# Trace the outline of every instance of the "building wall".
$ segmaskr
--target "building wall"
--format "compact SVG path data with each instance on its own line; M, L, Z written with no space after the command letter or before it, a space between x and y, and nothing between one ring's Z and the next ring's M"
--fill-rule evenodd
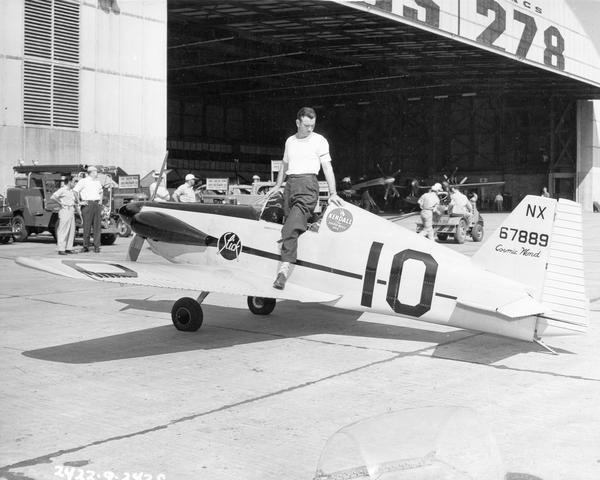
M600 100L578 101L577 117L578 121L577 152L577 196L576 200L581 203L585 211L592 211L593 206L593 202L600 202Z
M72 163L118 165L127 172L144 174L152 168L160 166L166 146L166 104L167 0L80 0L79 43L79 128L66 128L27 125L24 121L23 102L24 34L24 0L3 0L0 4L0 132L0 193L13 183L12 166L21 161L27 163Z

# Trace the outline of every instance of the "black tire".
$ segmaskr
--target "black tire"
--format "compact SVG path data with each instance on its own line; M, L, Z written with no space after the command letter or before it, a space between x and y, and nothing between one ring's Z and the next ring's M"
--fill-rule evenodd
M448 237L448 234L446 233L441 233L437 234L438 241L447 241Z
M5 236L0 237L0 244L4 244L9 243L9 242L12 237L9 235Z
M173 323L177 330L190 332L197 331L201 326L203 322L203 312L200 304L195 299L188 297L183 297L176 301L171 310L171 315Z
M117 238L117 234L101 234L101 245L110 245L114 244Z
M471 233L471 236L474 242L481 242L483 238L484 234L484 231L482 223L478 223L473 226Z
M15 215L12 220L13 237L15 242L24 242L28 237L29 233L26 226L24 219L21 215Z
M118 234L121 237L128 237L130 236L132 232L131 228L127 223L120 219L119 220L117 224Z
M454 236L455 243L459 244L463 244L465 242L468 228L467 223L464 219L461 219L458 224L455 231Z
M272 298L256 297L249 296L247 299L247 303L250 311L254 314L259 315L266 315L271 314L274 309L276 305L276 300Z

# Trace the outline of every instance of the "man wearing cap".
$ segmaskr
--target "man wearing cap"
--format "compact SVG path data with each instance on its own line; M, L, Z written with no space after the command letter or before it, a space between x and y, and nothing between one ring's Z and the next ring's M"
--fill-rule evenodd
M340 206L344 204L336 192L336 184L329 151L329 145L325 137L315 132L316 112L311 107L303 107L298 111L296 120L297 132L286 140L282 164L278 174L276 185L269 191L268 195L275 193L282 185L285 178L286 184L284 191L284 211L287 218L282 228L281 251L281 263L273 287L277 289L283 289L290 272L291 264L296 263L298 237L307 230L307 222L318 203L319 187L317 176L321 167L327 182L330 194L329 201L335 205Z
M420 214L423 227L420 234L434 241L433 222L433 210L440 204L437 192L441 191L442 187L439 183L435 183L430 189L430 191L424 194L419 198L418 203L421 209Z
M76 228L74 215L75 209L75 195L73 191L73 187L77 182L77 177L72 177L65 180L65 184L51 195L51 199L60 204L60 209L58 213L59 219L58 225L56 229L56 235L58 251L59 255L73 254L77 253L73 249L74 237Z
M170 200L170 195L168 191L165 186L165 176L163 175L162 179L159 180L160 173L153 172L154 181L149 187L150 199L159 202L166 202Z
M197 179L191 172L185 176L185 183L178 187L173 194L173 200L179 202L196 202L196 196L193 187Z
M96 166L89 166L87 170L88 175L77 183L73 189L78 202L81 206L82 217L83 221L83 247L82 252L88 252L90 245L90 231L93 227L94 249L95 254L100 252L101 232L101 221L103 190L102 185L98 178L98 172Z

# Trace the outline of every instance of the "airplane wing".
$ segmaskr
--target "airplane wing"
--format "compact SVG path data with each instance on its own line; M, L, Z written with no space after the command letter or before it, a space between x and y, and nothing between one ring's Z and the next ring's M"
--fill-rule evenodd
M253 275L249 279L247 272L234 269L226 269L207 266L196 266L176 264L142 263L126 261L97 261L85 259L70 259L39 257L18 257L15 261L21 265L50 273L75 279L92 280L122 284L158 287L183 290L215 292L239 295L324 303L335 301L342 296L327 293L301 286L288 281L285 290L277 290L272 287L273 279L258 275Z

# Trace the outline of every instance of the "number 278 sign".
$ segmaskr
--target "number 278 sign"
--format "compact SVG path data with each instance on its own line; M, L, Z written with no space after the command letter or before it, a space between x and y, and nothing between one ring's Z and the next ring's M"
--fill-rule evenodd
M521 59L525 59L600 83L600 57L590 37L581 23L585 17L585 12L577 11L577 2L532 0L368 0L358 3L367 4L373 7L479 43L506 53Z

